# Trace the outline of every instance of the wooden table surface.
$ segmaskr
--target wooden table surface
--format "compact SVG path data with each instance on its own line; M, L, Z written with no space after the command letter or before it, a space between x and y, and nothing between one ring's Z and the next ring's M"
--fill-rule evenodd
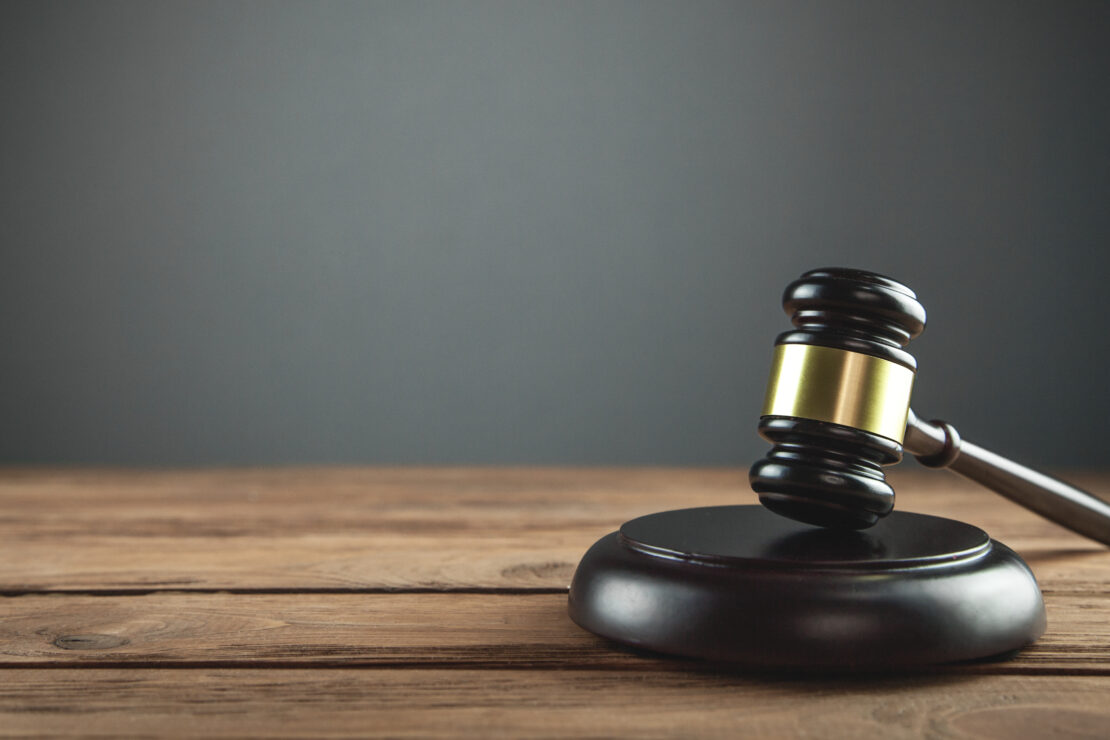
M891 473L902 510L944 515L976 524L1020 553L1031 565L1045 594L1050 626L1043 638L1010 661L971 663L892 675L842 676L761 674L630 652L578 629L566 615L566 590L578 559L594 540L635 516L676 507L754 502L743 470L367 468L148 471L7 468L0 478L0 735L409 736L964 737L1110 737L1110 551L944 472ZM1071 480L1106 497L1110 475L1074 475Z

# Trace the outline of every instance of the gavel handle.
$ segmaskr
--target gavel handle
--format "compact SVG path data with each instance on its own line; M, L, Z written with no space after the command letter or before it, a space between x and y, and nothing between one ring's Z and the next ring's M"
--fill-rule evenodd
M923 422L910 409L903 448L928 467L948 468L1071 530L1110 546L1110 504L1087 492L963 440L953 425L940 421Z

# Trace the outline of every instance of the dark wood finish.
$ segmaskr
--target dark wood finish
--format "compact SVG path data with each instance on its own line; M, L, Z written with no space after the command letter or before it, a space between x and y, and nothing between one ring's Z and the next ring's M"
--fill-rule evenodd
M1110 504L1079 488L1010 460L963 439L954 426L942 421L927 422L920 419L910 410L905 448L927 467L946 468L980 484L1041 515L1082 535L1110 546Z
M1039 637L1045 629L1044 604L1029 567L1008 547L990 539L982 530L956 520L898 511L865 532L832 530L799 524L755 505L675 509L635 519L598 541L582 559L570 588L570 617L586 629L621 643L673 655L780 669L884 670L983 658L1016 651Z
M759 419L758 431L773 447L750 467L750 483L763 505L781 515L807 523L838 529L862 529L873 526L894 509L895 493L884 477L883 467L900 461L903 447L896 441L867 431L815 420L767 415ZM822 346L879 357L915 370L917 361L903 347L924 330L927 314L911 289L895 280L865 271L842 268L826 268L807 272L786 287L782 305L796 329L779 335L774 344L801 344Z
M580 629L566 615L566 591L576 562L595 539L632 518L664 509L755 502L740 470L391 469L390 468L191 471L0 470L0 594L0 735L220 736L677 736L1000 737L1103 736L1110 723L1110 619L1110 551L954 476L891 472L902 510L960 518L1013 547L1032 567L1044 592L1049 626L1043 637L1009 661L961 664L910 674L853 678L780 676L731 671L622 649ZM1097 494L1110 489L1110 475L1075 475L1074 480Z
M867 431L811 419L766 415L759 419L759 433L773 445L769 452L753 464L748 477L762 504L776 513L799 521L836 529L865 529L892 512L896 493L886 480L883 467L900 461L903 448L898 442ZM783 306L796 328L777 337L776 344L818 345L875 356L916 369L916 361L903 347L925 329L925 310L907 286L874 273L841 268L828 268L807 272L785 289ZM955 427L945 421L924 422L910 410L903 446L925 466L952 470L1086 537L1110 546L1110 504L1087 492L961 439Z
M903 283L872 272L848 268L823 268L807 272L787 286L783 294L782 305L795 328L778 336L775 344L802 344L824 346L876 356L916 369L916 359L903 348L924 331L927 313L913 291Z

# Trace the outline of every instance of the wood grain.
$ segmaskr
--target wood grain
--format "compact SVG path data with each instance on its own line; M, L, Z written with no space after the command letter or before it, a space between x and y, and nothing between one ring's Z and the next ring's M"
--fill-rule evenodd
M366 669L300 670L97 670L0 670L0 734L24 735L239 737L243 736L320 737L590 737L914 738L1102 738L1110 724L1110 677L936 676L868 678L832 682L698 672L629 674L586 670L390 670Z
M599 537L630 518L665 509L755 501L741 470L607 469L413 469L371 468L157 472L0 470L0 591L200 589L269 590L279 589L430 590L566 589L580 555ZM921 472L892 477L899 490L899 508L960 518L1000 537L1030 562L1046 591L1084 593L1106 589L1110 552L948 473ZM1105 478L1077 476L1075 481L1101 493Z
M586 665L608 669L669 670L682 663L626 650L581 630L567 618L566 597L558 594L202 594L158 593L142 596L27 595L0 600L0 665L8 667L62 665L202 665L285 666L309 663L336 665L434 665L508 667L548 666L565 668ZM1048 598L1049 629L1045 636L1005 664L977 663L946 667L944 671L1032 673L1078 672L1110 675L1110 627L1100 598L1060 595Z
M1031 564L1044 591L1050 620L1047 635L1011 660L936 667L916 674L859 676L757 674L624 650L578 629L566 616L566 588L580 555L599 537L633 516L671 508L753 502L743 470L370 468L167 471L0 469L0 736L388 736L549 737L635 735L641 737L1107 737L1110 724L1110 552L950 474L895 472L899 508L967 520L1013 547ZM1088 475L1069 478L1105 497L1110 476Z

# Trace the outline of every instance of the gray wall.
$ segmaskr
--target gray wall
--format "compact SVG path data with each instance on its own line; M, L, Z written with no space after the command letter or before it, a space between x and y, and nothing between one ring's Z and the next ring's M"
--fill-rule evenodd
M0 461L195 464L296 462L747 463L766 448L754 433L774 336L789 325L778 304L783 286L806 268L835 264L883 271L914 286L930 313L930 328L911 348L921 363L914 408L956 422L969 437L1036 464L1105 467L1108 345L1105 320L1110 236L1110 3L682 2L44 3L0 5L0 100L3 106L0 198Z

